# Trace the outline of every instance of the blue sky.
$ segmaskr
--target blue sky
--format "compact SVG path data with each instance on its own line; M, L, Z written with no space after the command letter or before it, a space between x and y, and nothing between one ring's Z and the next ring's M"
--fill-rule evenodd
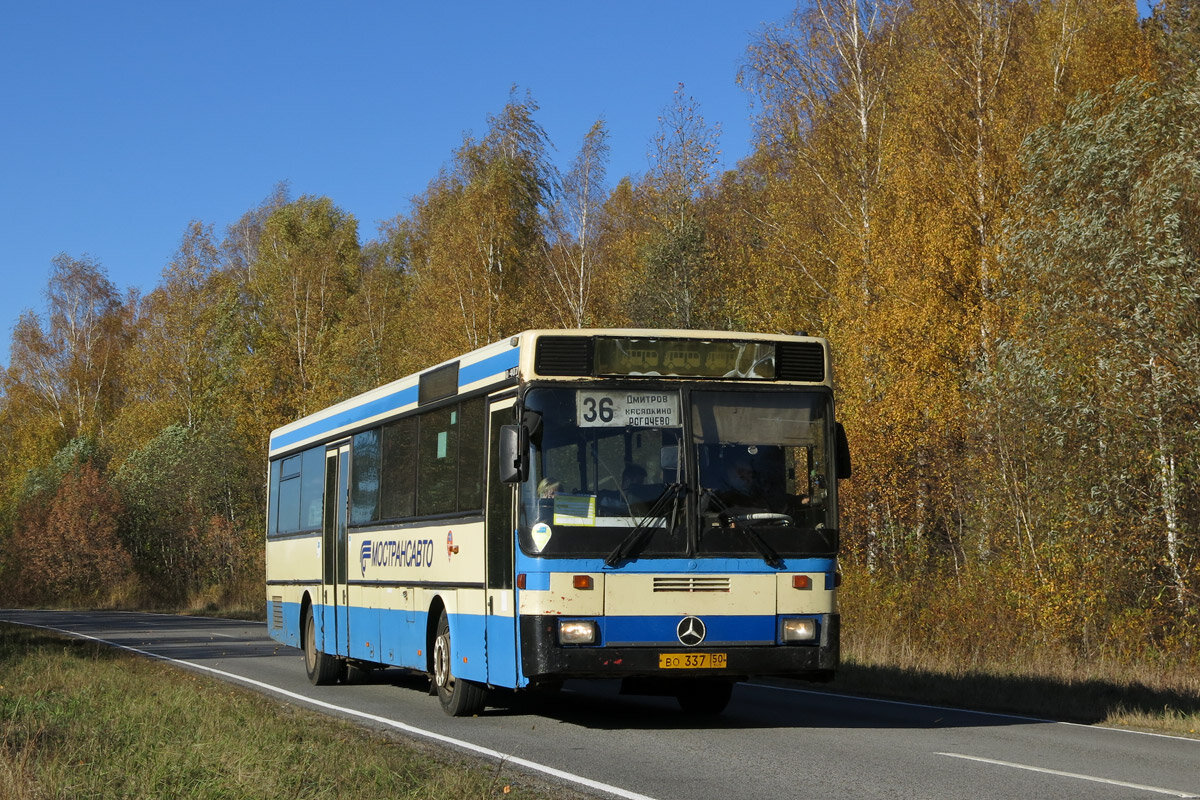
M153 289L192 218L214 224L218 234L286 179L294 195L326 195L359 220L361 239L375 238L378 223L408 209L409 198L421 193L467 132L484 133L487 116L502 109L514 83L542 106L537 116L556 148L555 159L565 168L594 120L603 115L611 133L610 179L646 172L650 141L679 81L698 101L708 123L721 123L724 158L729 167L749 152L750 100L734 80L749 40L765 21L783 20L793 7L789 0L703 3L695 0L607 0L598 4L526 0L431 2L57 2L7 3L0 31L0 272L5 280L0 296L0 358L6 364L11 330L23 308L42 313L51 259L60 252L99 259L119 288Z
M730 167L749 153L751 101L734 80L747 45L763 23L785 19L793 0L607 0L595 3L542 0L454 0L445 3L368 1L339 3L166 0L147 2L49 0L6 4L0 29L0 120L0 360L6 364L11 330L23 309L42 313L50 261L59 253L97 258L119 289L152 290L193 218L214 225L218 233L287 180L293 195L326 195L358 219L363 241L375 237L378 223L406 211L468 132L484 133L487 115L501 110L514 83L541 104L538 119L554 144L558 163L565 168L592 122L603 115L611 134L610 180L643 173L659 116L682 81L709 123L720 123L723 164Z

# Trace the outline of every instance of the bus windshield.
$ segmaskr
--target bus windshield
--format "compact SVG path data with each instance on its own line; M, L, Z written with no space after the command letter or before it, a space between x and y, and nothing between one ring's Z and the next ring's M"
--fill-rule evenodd
M634 557L709 556L762 558L774 566L777 558L829 554L837 549L829 444L832 426L827 393L810 391L666 389L606 385L602 387L536 387L527 393L524 406L530 419L530 474L521 491L520 542L526 554L550 557L605 557L610 566Z

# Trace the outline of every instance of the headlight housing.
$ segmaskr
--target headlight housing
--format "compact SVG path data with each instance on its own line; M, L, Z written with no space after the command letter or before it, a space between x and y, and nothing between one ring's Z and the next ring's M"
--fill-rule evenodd
M783 643L811 643L817 640L819 632L818 620L810 617L801 617L797 618L785 618L781 621L780 638Z
M559 620L558 627L558 633L559 643L565 645L586 645L595 644L598 638L597 623L592 620L565 620Z

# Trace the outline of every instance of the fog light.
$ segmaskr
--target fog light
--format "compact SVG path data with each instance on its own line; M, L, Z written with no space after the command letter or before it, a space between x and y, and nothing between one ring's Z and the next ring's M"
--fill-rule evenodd
M782 641L787 642L815 641L817 635L817 620L808 618L783 619L782 628Z
M559 643L566 645L576 645L595 644L597 636L596 622L589 620L559 620Z

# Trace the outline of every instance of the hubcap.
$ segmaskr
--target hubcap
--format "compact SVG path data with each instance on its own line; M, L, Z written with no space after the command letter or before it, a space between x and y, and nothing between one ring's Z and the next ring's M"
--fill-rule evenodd
M306 666L309 672L313 671L316 659L316 651L314 638L315 632L315 625L312 617L309 615L306 625L306 629L304 653Z
M447 632L437 637L434 650L434 678L437 686L448 691L453 689L453 679L450 667L450 657L449 636Z

